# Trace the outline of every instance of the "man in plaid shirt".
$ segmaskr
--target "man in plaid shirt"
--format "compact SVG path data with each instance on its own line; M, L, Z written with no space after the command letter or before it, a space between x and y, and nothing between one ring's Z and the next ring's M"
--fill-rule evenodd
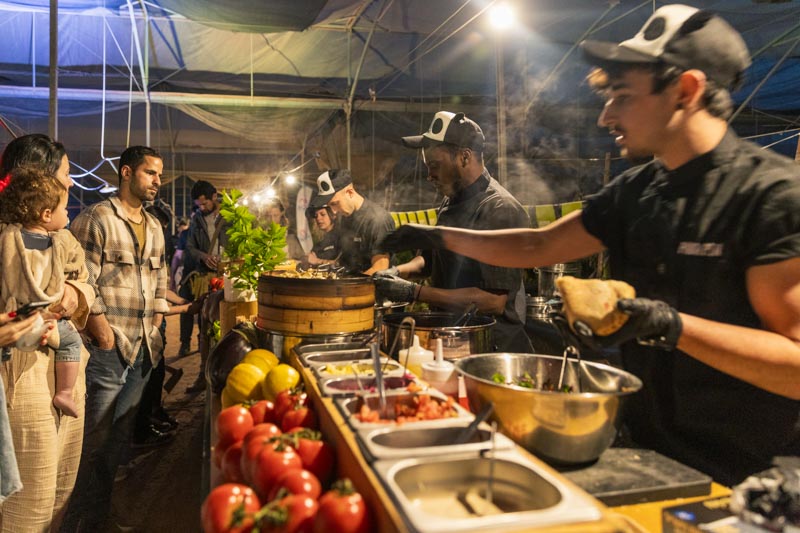
M87 346L91 356L86 369L87 393L84 438L81 461L75 488L62 531L106 531L114 479L121 456L128 447L136 413L151 370L162 356L163 344L159 326L168 307L166 299L167 273L163 232L157 219L143 209L142 202L154 200L160 187L163 162L159 153L149 147L135 146L123 151L119 163L119 194L86 208L72 223L71 230L85 249L89 280L98 294L85 330L90 340Z

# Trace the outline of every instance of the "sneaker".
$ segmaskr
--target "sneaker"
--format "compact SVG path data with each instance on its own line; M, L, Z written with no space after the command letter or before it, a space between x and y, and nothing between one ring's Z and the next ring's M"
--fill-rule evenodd
M177 358L182 358L187 356L191 352L190 345L189 343L181 342L177 355Z
M167 444L174 439L174 432L163 432L150 425L143 435L135 435L130 448L137 449L143 449L162 446Z
M179 424L177 420L172 416L162 407L155 412L151 418L152 419L169 425L173 429L177 428Z

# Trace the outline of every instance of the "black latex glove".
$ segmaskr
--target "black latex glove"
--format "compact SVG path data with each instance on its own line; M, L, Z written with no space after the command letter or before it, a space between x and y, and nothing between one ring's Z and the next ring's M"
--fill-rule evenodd
M419 285L413 282L404 279L398 276L376 272L373 276L376 289L376 301L380 302L386 300L393 302L406 302L411 303L415 301L419 289Z
M434 249L440 249L444 247L441 232L438 228L431 226L415 224L404 224L394 231L389 233L379 245L379 249L385 252L392 252L421 249L425 250Z
M666 350L671 350L675 349L682 330L682 322L677 311L662 301L640 298L620 299L617 303L617 309L629 315L627 322L616 332L607 336L601 336L594 334L588 324L576 320L573 325L577 337L583 343L591 348L596 349L619 345L631 340L635 339L641 344L652 346Z

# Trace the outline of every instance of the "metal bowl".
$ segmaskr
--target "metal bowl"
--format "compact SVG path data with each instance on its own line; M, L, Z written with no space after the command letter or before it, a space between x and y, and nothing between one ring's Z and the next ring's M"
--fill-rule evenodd
M560 464L579 464L596 460L614 440L620 421L620 408L623 398L639 390L643 384L636 376L608 365L584 361L580 362L580 384L577 360L570 359L565 370L563 384L571 386L575 392L554 392L496 383L492 379L495 374L502 374L511 383L526 371L540 388L544 383L557 384L562 368L562 357L533 354L491 353L474 355L454 361L457 371L464 376L467 394L471 408L475 413L488 401L494 402L494 416L501 431L532 453L550 462Z

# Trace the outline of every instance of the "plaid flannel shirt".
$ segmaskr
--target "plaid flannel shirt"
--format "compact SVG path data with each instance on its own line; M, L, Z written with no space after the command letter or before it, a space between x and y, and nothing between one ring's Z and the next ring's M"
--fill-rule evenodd
M89 276L88 283L94 287L97 297L91 309L92 314L104 313L115 335L116 345L124 359L131 365L135 359L144 340L154 366L161 357L163 342L160 332L153 326L153 314L164 313L169 309L166 299L167 277L163 231L157 219L143 210L146 229L146 241L142 254L137 240L118 197L112 197L87 208L78 215L70 225L70 229L84 248Z

